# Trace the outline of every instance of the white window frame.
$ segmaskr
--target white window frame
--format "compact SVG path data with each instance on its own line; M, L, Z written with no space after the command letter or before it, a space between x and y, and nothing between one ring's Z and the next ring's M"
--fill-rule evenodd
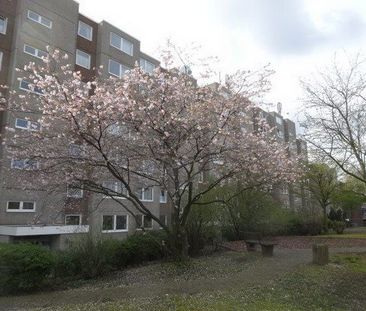
M147 73L148 73L152 74L155 69L156 69L156 65L144 58L140 58L140 67ZM151 69L153 70L147 70L147 67L148 65L154 68Z
M83 189L77 188L78 187L74 187L71 185L67 185L67 189L66 194L68 198L75 198L79 199L83 198ZM75 189L80 190L80 195L74 195L69 192L69 189L73 189L71 188Z
M25 53L34 57L41 59L46 58L48 55L49 54L45 51L34 47L27 44L24 44L23 50L24 52ZM26 47L28 47L35 50L35 54L31 53L27 51L26 52ZM42 56L38 55L40 54L43 53L47 55Z
M102 215L102 233L109 233L124 232L128 232L129 226L129 215L127 214L115 214L113 215L109 214L106 214ZM112 216L113 218L113 229L111 230L103 230L103 217L106 216ZM117 216L125 216L126 218L126 229L116 229L117 223Z
M40 123L35 121L31 121L26 119L20 118L16 118L15 123L15 128L20 129L28 130L33 131L40 131L41 127ZM22 120L27 122L27 127L18 126L17 124L17 120ZM39 127L39 129L36 129L32 128L32 124L37 124Z
M6 212L13 212L17 213L21 212L22 213L34 213L36 210L36 202L34 201L7 201L7 205ZM19 209L9 209L9 203L12 202L19 202ZM28 209L23 209L24 203L33 203L33 208L32 210Z
M79 217L79 222L78 226L80 226L82 223L82 215L80 214L65 214L65 225L69 225L67 223L67 217Z
M141 229L148 230L153 230L154 226L153 223L154 221L151 217L151 227L145 227L144 225L145 217L149 217L149 216L141 214L137 215L140 216L141 216L141 227L138 227L137 225L138 225L136 221L136 229L137 230L143 230Z
M35 91L37 87L38 86L34 86L34 90L30 90L32 89L22 87L22 83L23 81L29 84L33 84L25 79L21 79L19 85L19 89L23 90L23 91L34 94L41 96L45 95L42 93L44 92L39 92ZM41 90L40 88L37 89Z
M5 35L7 31L8 18L4 17L5 16L0 16L0 20L1 18L4 22L4 29L1 33L0 31L0 34L4 34Z
M110 74L116 77L120 78L124 75L126 71L130 70L132 69L127 66L122 64L112 59L109 59L108 64L108 70L109 74ZM117 75L110 70L111 64L112 61L118 64L119 64L119 75Z
M152 187L141 187L143 188L139 188L139 192L141 189L141 202L153 202L154 200L154 188ZM145 189L148 189L149 188L153 189L151 190L152 192L152 196L151 200L147 200L145 197Z
M29 121L25 119L20 118L16 118L15 123L15 128L20 129L30 130L29 129ZM19 125L17 125L17 122L18 120L25 121L26 121L27 125L28 126L24 127Z
M198 183L203 183L204 181L204 173L202 170L200 173L199 171Z
M115 48L119 50L128 55L133 56L134 50L134 44L130 41L113 32L110 32L110 45ZM120 42L119 46L114 45L112 42L112 35L113 35L117 36L120 40ZM124 42L130 43L132 48L131 51L126 51L124 48Z
M121 182L117 181L104 181L102 185L105 189L106 187L103 185L108 182L113 183L114 183L114 189L112 189L108 188L108 189L109 189L118 193L119 189L120 186L121 188L122 193L124 191L126 192L126 196L128 196L127 190L126 188ZM105 195L104 193L103 198L112 199L112 198L117 199L126 199L126 197L118 196L113 196Z
M39 161L35 161L36 165L36 168L26 168L26 161L28 161L31 159L12 159L11 162L11 169L25 170L29 171L34 170L38 170L39 168ZM14 165L15 161L22 161L23 163L23 167L18 167Z
M27 13L27 17L28 19L46 27L50 29L52 29L53 21L48 18L39 14L34 11L30 10L28 10ZM37 20L30 16L30 13L32 13L38 16ZM45 21L42 20L47 20L49 23L49 25L43 22Z
M1 50L0 52L0 71L2 70L3 56L4 54Z
M80 20L79 19L78 26L78 34L79 36L84 38L90 41L92 41L93 35L93 27L86 23ZM85 26L90 29L90 37L85 36L82 34L80 32L81 25L84 26Z
M87 69L90 69L91 63L91 56L90 54L83 51L79 49L77 49L76 52L76 58L75 63L80 66ZM84 66L86 65L80 63L79 61L78 63L78 56L80 57L87 56L88 60L88 65Z
M167 194L168 196L167 190L162 190L161 188L160 192L159 201L161 203L167 203ZM161 196L162 192L164 192L164 197Z

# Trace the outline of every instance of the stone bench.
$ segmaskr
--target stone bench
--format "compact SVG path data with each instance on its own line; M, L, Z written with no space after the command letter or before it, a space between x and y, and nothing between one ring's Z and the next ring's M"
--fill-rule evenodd
M259 232L244 232L244 241L246 245L246 248L248 252L256 251L257 245L261 245L262 255L265 257L269 257L273 256L273 253L274 247L277 243L268 239L269 238L263 238L263 235Z

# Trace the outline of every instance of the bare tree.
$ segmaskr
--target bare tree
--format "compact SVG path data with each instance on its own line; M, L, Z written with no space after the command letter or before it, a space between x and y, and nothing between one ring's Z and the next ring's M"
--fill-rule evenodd
M302 86L305 93L304 101L306 114L306 137L311 146L317 151L319 155L338 167L344 173L366 184L366 94L365 63L358 54L357 56L351 59L347 58L345 61L335 58L331 66L327 68L316 77L312 77L307 81L302 81Z

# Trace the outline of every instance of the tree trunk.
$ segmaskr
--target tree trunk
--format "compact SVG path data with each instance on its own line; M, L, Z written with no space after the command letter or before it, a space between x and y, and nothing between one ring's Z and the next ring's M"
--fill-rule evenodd
M328 233L328 217L326 209L326 206L323 206L323 228L325 233Z
M186 231L183 227L179 225L175 225L172 229L171 233L169 237L169 248L171 255L172 256L174 260L181 261L186 260L188 257L188 240Z

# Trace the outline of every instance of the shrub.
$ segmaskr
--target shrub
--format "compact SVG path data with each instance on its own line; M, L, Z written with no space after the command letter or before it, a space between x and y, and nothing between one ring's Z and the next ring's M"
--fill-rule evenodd
M133 265L152 260L161 259L164 254L161 241L165 240L165 235L162 231L156 232L139 232L128 237L124 240L108 239L104 239L100 236L89 234L72 243L68 250L58 253L55 270L55 276L60 277L79 276L83 278L94 278L102 275L110 271L123 268L129 265Z
M104 239L100 236L94 235L90 233L71 243L69 249L59 254L56 265L56 275L61 277L64 276L74 276L79 275L85 278L95 278L115 268L116 264L116 255L120 242L116 240L112 240Z
M122 241L118 251L117 257L121 263L125 263L125 265L133 265L142 263L148 261L160 259L164 256L163 241L167 241L164 232L155 231L157 232L138 232L133 235L129 236L126 240Z
M31 244L25 244L4 244L0 245L0 291L7 293L22 291L31 291L40 288L45 285L46 281L51 274L55 263L55 258L53 253L44 247Z
M332 226L333 230L338 234L343 234L344 231L346 226L345 222L341 221L333 221Z
M303 220L299 217L294 217L290 222L288 226L288 228L286 234L293 235L319 235L322 231L322 224L320 220L316 221L317 220Z

